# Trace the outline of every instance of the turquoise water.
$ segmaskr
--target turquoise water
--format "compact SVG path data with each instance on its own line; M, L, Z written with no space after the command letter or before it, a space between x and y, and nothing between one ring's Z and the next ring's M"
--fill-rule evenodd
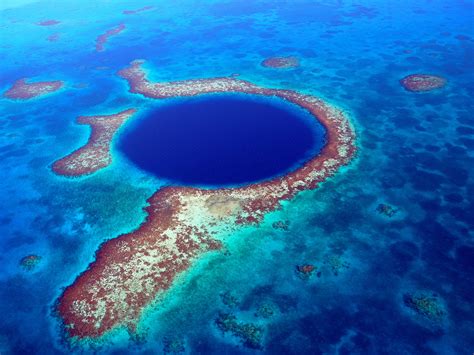
M110 114L135 106L150 111L168 104L129 93L127 84L115 74L133 59L143 59L151 81L167 81L241 74L240 78L262 86L289 89L315 95L344 110L356 128L358 148L357 159L316 190L303 192L266 217L260 226L243 228L227 238L229 254L205 257L178 282L159 306L148 310L139 325L140 341L131 338L123 329L109 335L99 346L103 353L161 353L170 338L183 343L186 353L403 354L465 354L474 351L473 295L474 139L473 130L474 56L473 1L465 1L277 1L178 1L141 2L41 1L1 10L0 34L2 67L0 86L2 94L17 79L28 76L36 80L65 80L66 87L57 93L22 103L0 98L0 166L2 171L0 213L0 353L66 353L71 351L61 335L60 323L52 310L59 295L92 260L101 242L137 228L145 217L142 209L148 196L166 183L136 168L114 148L114 164L87 178L69 179L53 175L50 164L88 141L89 127L75 125L76 116ZM251 349L230 332L224 332L215 324L221 312L234 314L238 321L262 327L262 350ZM411 73L430 73L448 78L446 88L423 94L406 92L398 81ZM273 56L298 56L301 67L285 70L273 70L259 65L266 57ZM127 30L109 39L104 52L95 52L95 37L124 22ZM18 262L29 253L43 257L35 270L25 271ZM421 297L439 311L431 317L412 306ZM313 264L318 268L310 278L303 278L296 271L296 265ZM380 204L390 205L396 212L391 218L376 211ZM121 12L153 4L157 8L128 16ZM54 27L39 27L35 23L52 18L62 22ZM48 35L59 33L57 42L47 42ZM280 229L278 221L289 221L288 226ZM271 316L261 310L263 305L272 310Z

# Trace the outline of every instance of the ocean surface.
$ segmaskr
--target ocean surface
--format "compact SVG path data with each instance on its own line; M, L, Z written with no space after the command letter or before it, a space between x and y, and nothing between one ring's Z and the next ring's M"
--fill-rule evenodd
M80 0L9 1L0 6L0 94L9 89L16 80L27 77L34 81L63 80L62 90L30 100L0 99L0 354L62 354L66 353L145 354L179 353L198 354L471 354L474 350L474 8L473 0L323 1L310 0L100 1ZM345 111L356 131L358 149L354 160L313 191L303 191L257 225L241 227L227 241L226 252L205 255L180 277L162 300L140 317L137 336L120 327L99 340L77 345L66 338L55 305L63 290L88 268L102 242L137 229L145 219L146 200L159 188L180 181L191 186L240 184L288 171L324 138L322 131L302 123L307 117L282 103L225 95L157 101L130 92L127 83L116 74L135 59L146 59L146 71L151 82L232 76L265 87L287 89L313 95ZM289 148L278 146L277 153L296 153L286 161L276 160L273 171L247 170L233 180L198 166L193 175L166 175L142 169L124 153L130 135L157 114L186 112L180 128L187 136L201 128L196 120L215 100L220 101L214 108L230 124L237 125L236 111L256 106L264 113L278 110L280 126L272 128ZM127 122L112 144L113 164L87 177L69 178L56 175L51 168L53 162L87 143L91 128L75 123L78 116L113 114L131 107L141 107L140 116ZM400 84L400 78L417 73L439 75L448 81L446 87L425 93L408 92ZM244 342L238 332L224 331L218 326L224 314L234 316L237 324L257 326L262 335L257 349ZM274 56L296 56L301 65L288 69L265 68L260 62ZM109 38L104 51L96 51L96 37L124 23L126 30ZM242 121L265 136L267 121ZM317 271L308 277L298 272L299 265L314 265ZM41 257L31 268L20 262L28 254ZM178 133L170 121L160 127ZM60 21L48 27L37 24L46 20ZM147 7L154 7L134 13L122 12ZM218 122L206 120L206 129Z

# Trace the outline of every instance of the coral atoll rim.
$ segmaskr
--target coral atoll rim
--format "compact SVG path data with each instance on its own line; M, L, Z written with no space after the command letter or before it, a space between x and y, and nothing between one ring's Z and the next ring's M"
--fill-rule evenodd
M244 187L209 190L186 187L167 187L160 189L148 199L147 218L138 229L105 242L96 253L96 260L65 290L58 300L57 309L62 319L67 337L96 338L119 326L125 326L133 332L144 309L170 288L177 276L192 266L194 261L207 252L221 250L225 241L217 231L225 229L230 232L241 224L258 223L266 213L278 207L281 201L291 199L300 191L315 188L344 165L349 163L355 152L355 135L350 123L343 112L315 97L288 90L262 88L250 82L231 78L217 78L159 83L149 82L141 67L143 61L136 61L118 73L129 82L130 92L157 99L200 95L209 93L234 92L277 97L304 108L323 124L327 132L327 143L320 153L300 168L282 177ZM111 137L116 130L116 125L100 143L98 149L94 140L84 149L93 162L96 156L99 161L90 165L100 167L111 161L102 158L108 156ZM80 175L84 172L83 167L79 165L68 170L68 176ZM95 155L96 149L103 153Z

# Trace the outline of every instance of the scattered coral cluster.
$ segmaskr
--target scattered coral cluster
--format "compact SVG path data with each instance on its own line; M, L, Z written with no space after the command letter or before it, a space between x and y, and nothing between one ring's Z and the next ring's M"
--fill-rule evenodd
M223 304L231 308L234 308L238 306L239 305L239 301L230 291L226 291L220 295L222 300Z
M35 269L39 264L41 261L42 257L34 254L33 254L23 257L20 261L20 266L27 271L31 271Z
M323 263L327 267L319 267L319 270L316 265L307 263L305 264L296 265L296 272L297 276L304 280L310 279L313 275L317 275L319 279L322 275L322 273L327 271L331 272L334 276L338 276L342 271L350 267L350 263L345 260L342 256L338 255L330 255L325 257Z
M328 266L336 277L337 276L345 269L348 269L350 266L350 264L340 256L336 255L333 255L329 256L325 259L324 264Z
M430 321L434 322L438 322L442 321L445 316L446 312L439 298L436 294L429 292L425 292L417 291L413 293L407 293L403 295L403 301L406 307L408 307L419 315Z
M241 339L242 343L249 348L258 349L262 349L263 328L255 324L251 323L240 322L235 315L228 313L224 313L220 312L216 320L216 326L224 332L230 332L235 336Z
M311 264L305 264L301 265L297 265L296 268L297 273L300 278L305 279L309 279L313 274L316 270L316 266L315 266Z
M376 212L377 212L380 214L390 218L394 216L398 211L398 209L388 204L384 203L380 203L376 208Z
M165 337L163 341L163 352L166 354L176 354L185 352L186 349L184 340L182 338L178 337Z
M234 313L220 312L216 320L216 324L224 333L228 332L241 339L244 346L256 349L262 349L264 346L262 339L265 327L264 321L268 320L276 314L277 308L272 302L266 301L259 304L252 315L256 318L260 318L261 320L258 325L250 322L240 322ZM231 309L235 312L240 312L242 309L239 300L230 291L226 291L220 294L222 303Z
M272 224L272 227L275 229L279 229L284 231L288 231L289 229L290 222L287 220L285 221L277 221Z
M266 319L270 318L275 315L275 313L276 311L274 306L270 303L264 303L259 306L254 315L257 317L265 318Z

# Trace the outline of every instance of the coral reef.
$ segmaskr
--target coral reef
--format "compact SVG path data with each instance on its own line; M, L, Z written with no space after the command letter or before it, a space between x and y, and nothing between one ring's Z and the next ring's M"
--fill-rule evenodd
M390 205L385 203L380 203L376 208L376 212L377 212L380 214L390 218L394 216L398 211L399 210Z
M403 301L405 306L409 308L424 318L433 322L438 322L442 321L445 316L446 312L439 298L435 293L429 292L417 291L413 293L405 293L403 296Z
M216 217L220 217L224 218L235 213L239 210L240 206L240 200L238 199L227 196L213 195L206 199L206 206L210 213Z
M223 313L221 312L215 322L219 329L220 329L224 332L230 332L235 336L241 339L242 343L247 347L254 349L262 349L263 328L259 326L252 323L246 323L238 321L235 315L228 313Z
M411 74L400 80L401 85L408 91L417 92L424 92L433 90L441 88L445 86L447 81L446 79L438 76L425 74Z
M120 33L126 29L124 28L126 28L124 24L121 24L114 28L113 28L98 36L96 40L96 51L100 52L105 50L105 45L110 37L114 36Z
M314 265L310 264L302 264L304 265L300 265L296 266L296 271L299 277L303 279L309 279L313 274L316 270L316 268Z
M233 308L237 307L239 305L239 301L230 291L226 291L226 292L220 294L221 299L224 305L229 306L227 307Z
M150 83L141 68L142 62L136 61L118 73L129 82L131 92L157 99L191 96L209 93L232 92L273 96L300 106L310 112L326 129L326 144L320 153L298 169L282 177L241 187L206 190L197 188L168 186L160 189L149 198L146 209L147 217L143 224L136 230L109 240L103 244L97 252L95 261L62 293L57 304L58 313L62 318L67 337L95 338L118 326L126 326L133 332L144 309L170 288L177 276L192 266L196 259L209 252L222 249L224 236L219 231L233 232L241 225L260 222L265 214L279 207L281 201L291 199L300 191L315 188L338 170L342 166L349 163L355 152L355 133L343 113L314 97L287 90L261 88L249 82L230 78L218 78L159 83ZM74 176L74 168L69 175Z
M272 224L272 227L275 229L279 229L284 231L288 231L289 229L290 222L286 220L287 221L277 221Z
M36 23L40 26L52 26L56 25L60 23L60 21L56 20L46 20L42 21L38 23Z
M153 6L144 6L144 7L134 10L124 10L122 13L126 15L130 15L135 14L149 10L153 9L155 7Z
M262 303L257 309L255 313L255 316L267 319L272 317L275 313L275 309L273 305L269 303Z
M92 126L92 131L87 144L81 147L75 151L54 163L52 168L55 173L61 175L75 177L90 174L109 165L112 161L112 157L110 153L110 143L114 135L124 122L133 115L137 111L134 109L129 109L112 115L92 116L82 116L77 119L78 123Z
M166 354L176 354L185 352L186 348L185 347L185 343L183 339L179 337L165 337L163 340L163 352Z
M60 34L58 33L54 33L50 35L47 38L48 41L50 42L54 42L58 41L58 40L60 36Z
M350 264L346 261L340 256L336 255L332 255L326 258L325 259L324 264L328 266L331 270L335 276L338 276L341 271L350 267Z
M299 62L298 58L289 56L291 57L271 57L264 60L261 64L262 66L270 68L281 69L295 68L299 66Z
M21 267L27 271L31 271L35 269L39 264L41 261L42 257L34 254L33 254L25 256L21 259L19 263Z
M15 82L10 89L9 89L4 93L4 97L11 99L25 100L45 95L56 91L63 87L64 83L61 81L52 81L40 82L28 83L26 78L20 79Z

